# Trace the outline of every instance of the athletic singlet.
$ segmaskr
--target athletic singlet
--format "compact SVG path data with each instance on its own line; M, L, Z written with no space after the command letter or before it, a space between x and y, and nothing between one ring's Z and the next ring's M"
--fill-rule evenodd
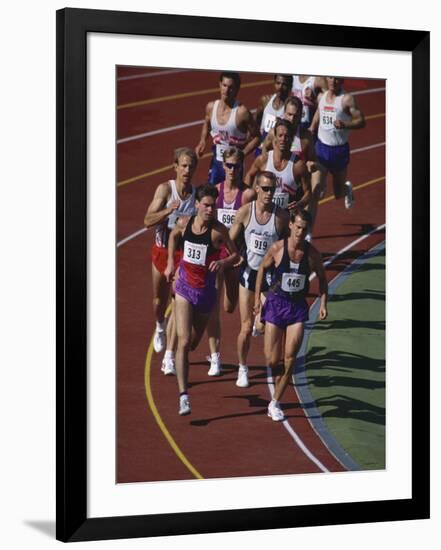
M296 155L299 159L304 160L305 160L305 157L304 152L302 148L302 144L300 136L300 127L298 127L292 143L291 150L292 153Z
M226 124L224 125L219 124L217 117L217 112L220 99L214 102L211 118L211 134L216 151L216 160L222 162L223 162L223 153L229 146L234 145L240 148L243 148L248 134L242 132L237 128L236 121L236 115L239 104L237 101L231 111L230 116Z
M270 291L275 294L293 301L304 300L309 290L309 279L311 272L308 257L309 259L310 242L304 241L304 253L300 263L295 263L290 259L288 251L288 239L284 239L283 254L281 261L278 266L276 266L272 272Z
M212 242L211 235L213 224L210 224L205 232L201 234L195 234L192 230L194 219L193 215L188 222L184 232L182 249L183 249L182 257L179 266L179 277L194 288L203 288L210 285L213 285L216 279L216 273L208 271L208 265L219 258L219 250L214 247Z
M289 202L293 200L291 197L296 193L298 186L293 175L294 164L296 157L295 155L291 155L291 157L282 171L278 171L274 166L273 155L275 151L270 151L268 154L268 159L266 165L265 170L274 173L276 177L276 183L277 187L272 201L278 206L287 210Z
M284 103L277 111L273 106L273 102L276 97L276 94L273 94L264 109L260 128L260 132L263 140L270 131L275 125L277 118L282 118L284 111Z
M274 204L271 215L266 224L260 224L256 218L256 201L251 202L251 213L250 220L245 230L246 256L247 265L254 270L258 270L263 259L270 247L279 237L276 227L275 216L276 207Z
M224 225L228 228L232 226L234 222L235 216L242 203L243 185L239 188L235 198L233 202L229 203L226 202L224 196L224 182L221 182L219 188L219 195L216 202L217 214L217 219Z
M293 95L297 97L302 101L303 107L302 111L301 124L304 125L308 124L312 121L313 109L305 100L304 96L304 92L306 88L311 88L313 97L317 96L316 95L314 82L316 77L310 75L302 84L298 75L293 75L293 82L292 91Z
M195 199L196 189L192 186L192 194L185 200L181 199L178 193L175 180L169 180L170 190L171 188L171 194L168 200L165 208L169 207L173 201L179 201L180 203L179 207L173 212L162 222L155 227L155 244L160 247L164 248L168 246L168 239L171 231L174 227L178 218L182 216L191 216L195 214Z
M338 119L347 122L351 121L351 116L344 111L342 107L342 100L345 94L343 92L339 95L335 97L334 103L328 103L327 101L328 91L324 93L319 102L320 120L318 130L318 137L321 142L330 146L342 145L347 143L350 130L346 129L336 129L333 122Z

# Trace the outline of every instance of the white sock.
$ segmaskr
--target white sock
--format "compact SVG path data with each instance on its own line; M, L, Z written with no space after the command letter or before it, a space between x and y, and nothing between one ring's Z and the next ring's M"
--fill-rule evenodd
M239 368L242 368L247 370L247 366L243 364L239 363Z
M163 332L165 328L165 320L161 322L156 321L156 331L161 332Z
M220 355L220 353L218 352L213 352L215 353L211 353L211 359L214 360L219 359Z
M173 350L166 350L165 353L164 358L165 360L170 359L174 359L175 354Z

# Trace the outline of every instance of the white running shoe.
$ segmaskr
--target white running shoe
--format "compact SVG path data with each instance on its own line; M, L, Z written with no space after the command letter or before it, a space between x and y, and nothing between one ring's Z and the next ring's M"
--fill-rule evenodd
M191 408L188 394L185 394L180 396L179 411L179 415L183 416L191 413Z
M355 201L352 185L350 181L346 181L345 184L346 191L345 198L345 208L348 209L352 208L353 204Z
M277 422L285 420L284 419L284 414L280 407L278 403L272 400L269 404L267 414L273 421L277 421Z
M164 375L176 375L175 364L175 360L171 358L165 357L164 358L162 362L161 371L162 371Z
M252 337L256 337L260 336L264 334L264 331L259 329L255 324L253 324L252 333Z
M165 347L166 334L164 330L160 330L156 329L155 331L153 343L154 350L157 354L163 351Z
M210 363L210 367L208 371L208 376L220 376L222 372L220 360L220 354L218 353L213 353L215 354L211 354L211 356L207 356L207 359Z
M245 388L249 386L248 373L248 368L245 366L239 366L238 375L238 377L236 382L236 386L240 387Z

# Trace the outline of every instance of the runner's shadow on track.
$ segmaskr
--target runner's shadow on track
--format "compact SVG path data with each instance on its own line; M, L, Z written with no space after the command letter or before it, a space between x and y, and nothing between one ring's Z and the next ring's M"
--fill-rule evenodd
M200 427L206 426L213 422L224 420L239 418L251 417L259 415L266 415L268 403L268 399L263 399L257 394L249 394L247 395L227 395L223 397L226 399L239 399L248 401L248 406L253 408L256 410L244 413L238 413L225 415L209 418L193 420L189 424Z
M236 365L225 363L227 364L222 363L222 374L217 377L208 377L204 372L204 379L195 380L189 382L189 387L195 387L200 385L207 384L226 382L229 384L233 383L234 385L237 378L238 366ZM256 384L266 384L266 367L259 365L261 366L249 366L249 388ZM208 369L208 364L203 362L190 363L190 366L200 366ZM259 380L265 378L265 383Z
M356 419L375 424L381 425L385 425L385 408L376 406L357 399L347 397L339 394L337 394L324 398L319 398L314 403L302 404L306 410L313 407L332 407L317 417L328 418ZM316 418L313 414L310 418Z
M316 240L331 238L348 237L359 237L367 234L374 230L377 226L369 223L361 224L349 224L347 223L342 225L349 228L352 227L358 227L359 231L354 230L348 233L342 233L330 235L314 235L313 239ZM384 228L375 232L380 235L386 233Z
M314 331L320 331L332 329L337 329L341 330L354 329L359 328L367 330L372 330L385 331L385 321L361 321L350 319L340 319L342 320L322 321L314 326Z
M360 292L352 292L344 294L334 294L329 298L329 302L342 302L352 300L362 300L371 299L385 302L385 293L381 291L378 291L370 289L366 289L366 291Z

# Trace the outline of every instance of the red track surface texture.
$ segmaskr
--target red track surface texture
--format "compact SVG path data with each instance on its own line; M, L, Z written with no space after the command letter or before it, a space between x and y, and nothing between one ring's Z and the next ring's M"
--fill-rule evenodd
M154 232L146 231L122 244L121 241L143 228L143 218L157 185L174 176L171 169L138 178L172 164L172 149L182 146L196 146L202 126L195 125L118 144L118 201L117 298L118 302L117 337L117 482L193 479L196 471L204 478L304 473L326 471L338 472L344 469L311 428L293 388L288 388L282 401L289 424L315 459L307 456L283 426L270 420L266 415L269 392L263 354L263 338L253 338L249 356L250 388L240 389L235 386L237 368L236 339L239 329L239 314L222 314L221 354L225 373L219 378L208 378L207 345L205 336L197 351L190 355L190 372L192 416L178 417L178 391L175 377L164 377L160 370L161 357L153 353L148 384L162 424L181 451L176 454L160 427L146 397L145 369L147 352L154 329L152 306L150 249ZM201 120L207 102L218 97L216 91L124 108L127 104L217 88L218 74L206 71L182 71L135 79L118 80L118 139ZM384 145L352 154L349 174L354 187L370 182L356 191L356 202L353 210L345 211L342 201L329 200L320 206L313 244L328 258L369 230L385 223L385 149ZM368 119L366 128L352 133L350 141L352 151L385 142L385 95L383 91L357 95L357 100ZM377 232L343 254L326 270L329 281L356 257L384 239L384 232ZM261 95L273 91L271 83L242 88L238 98L251 109L255 108ZM385 87L384 81L349 80L344 84L347 91L360 91ZM143 68L119 68L118 78L165 71ZM272 80L272 74L243 74L243 84ZM208 171L209 157L199 163L194 183L203 182ZM333 195L329 180L327 197ZM312 284L312 295L317 292L316 284ZM191 464L194 470L184 463L182 456Z

